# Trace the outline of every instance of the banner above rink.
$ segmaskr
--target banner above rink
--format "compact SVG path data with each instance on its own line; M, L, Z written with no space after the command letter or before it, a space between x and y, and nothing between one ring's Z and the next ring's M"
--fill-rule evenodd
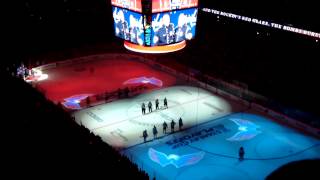
M197 7L198 5L198 0L152 0L152 13L154 13L168 11L182 9L190 8L193 7Z

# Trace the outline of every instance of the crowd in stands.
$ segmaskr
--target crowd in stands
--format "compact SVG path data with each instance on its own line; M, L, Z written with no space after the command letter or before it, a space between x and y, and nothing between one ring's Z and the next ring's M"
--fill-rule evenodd
M114 149L84 127L78 125L67 112L60 107L49 101L39 92L29 84L18 78L1 72L1 80L6 83L1 89L3 97L3 105L1 108L2 120L1 125L5 140L1 147L4 157L2 160L5 170L17 172L9 175L11 177L18 176L23 173L23 178L32 177L43 176L43 174L64 177L68 175L75 177L79 176L100 177L120 179L149 179L148 175L134 164L126 157L121 155Z

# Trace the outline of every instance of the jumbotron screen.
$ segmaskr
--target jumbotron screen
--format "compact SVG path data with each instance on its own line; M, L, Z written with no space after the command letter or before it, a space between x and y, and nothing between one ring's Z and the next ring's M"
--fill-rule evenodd
M113 13L114 24L115 34L118 37L136 44L143 45L144 43L144 38L143 19L141 14L125 9L117 7L112 7Z
M193 7L197 7L198 5L198 0L152 0L152 13L154 13L168 11L182 9L190 8Z
M119 7L124 8L138 12L142 12L142 5L141 0L111 0L111 4L114 6L115 6Z
M198 9L196 8L189 8L191 9L186 9L168 12L164 12L158 13L152 15L152 41L151 46L165 45L179 42L185 40L189 40L194 38L196 30L196 25Z

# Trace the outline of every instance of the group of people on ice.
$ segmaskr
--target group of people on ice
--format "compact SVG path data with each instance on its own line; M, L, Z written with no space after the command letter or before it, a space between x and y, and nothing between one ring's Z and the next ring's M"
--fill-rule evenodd
M155 124L152 130L154 138L155 140L157 137L158 133L157 126L156 128ZM167 132L166 129L167 131L168 126L167 122L164 121L163 125L162 123L163 131L164 136ZM173 119L170 123L171 127L171 133L174 133L174 128L176 123ZM144 138L144 142L148 141L147 140L148 135L147 130L144 130L143 133L142 137ZM178 122L179 126L179 130L182 130L183 124L182 118L180 117Z
M148 105L148 110L150 114L153 110L153 106L151 101L149 101L147 107ZM146 107L145 103L142 103L141 107L142 111L143 116L145 113L146 115ZM159 110L159 101L157 98L155 101L156 110ZM164 104L164 108L168 108L168 105L167 100L165 97L163 102Z

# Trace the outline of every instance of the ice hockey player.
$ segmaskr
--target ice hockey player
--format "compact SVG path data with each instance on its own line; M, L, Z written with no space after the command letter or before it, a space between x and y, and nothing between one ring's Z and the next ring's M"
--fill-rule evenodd
M154 139L158 138L157 137L158 132L156 126L154 124L153 131Z
M174 131L174 127L176 123L175 123L173 119L171 122L171 130L172 134Z
M165 97L164 102L164 107L167 108L168 108L167 99Z
M159 100L157 98L155 102L156 106L156 110L160 109L159 108Z
M183 122L181 117L180 116L179 123L179 130L181 130L183 125Z
M145 114L146 106L145 108L145 103L142 103L142 107L141 105L142 111L143 116Z
M150 100L148 104L149 113L152 112L152 104Z
M163 134L166 134L166 130L168 125L167 124L164 120L163 127Z
M144 142L146 142L146 138L148 137L147 130L144 130L143 133Z

